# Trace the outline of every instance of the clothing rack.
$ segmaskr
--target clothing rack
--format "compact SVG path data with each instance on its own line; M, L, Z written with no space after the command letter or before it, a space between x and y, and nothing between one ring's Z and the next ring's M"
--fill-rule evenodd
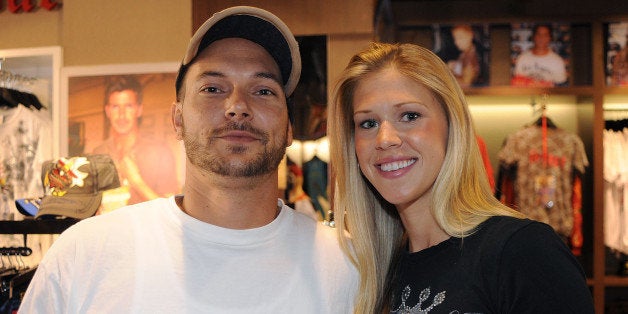
M30 219L11 221L0 221L0 234L25 234L23 235L32 234L59 234L78 221L77 219L69 218L63 219L47 219L49 220Z
M31 90L27 87L37 80L37 78L14 73L4 68L4 63L6 62L6 58L2 58L0 61L0 87L14 89L27 92Z
M546 115L547 109L547 103L549 98L549 94L545 93L540 96L541 98L540 103L537 103L535 97L532 98L531 107L532 105L533 115L536 116L540 110L540 114L533 124L542 127L544 122L548 128L557 128L556 124Z
M0 107L14 108L21 104L27 107L39 110L45 107L34 94L30 91L30 87L37 79L35 78L14 73L5 69L4 66L5 58L0 59Z
M34 275L37 267L31 268L25 264L21 257L28 256L33 252L29 247L0 247L0 313L15 313L19 307L21 299Z
M622 131L623 129L628 127L628 106L615 106L611 107L605 107L604 111L605 129L609 130L618 131Z

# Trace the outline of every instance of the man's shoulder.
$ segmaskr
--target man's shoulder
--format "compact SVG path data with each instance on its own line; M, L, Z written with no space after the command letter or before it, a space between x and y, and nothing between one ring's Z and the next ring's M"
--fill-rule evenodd
M102 235L102 233L113 234L120 230L127 230L132 228L137 225L144 225L146 221L161 212L156 208L163 208L168 206L168 199L164 198L160 198L140 203L125 206L107 213L90 217L82 220L70 228L76 233Z

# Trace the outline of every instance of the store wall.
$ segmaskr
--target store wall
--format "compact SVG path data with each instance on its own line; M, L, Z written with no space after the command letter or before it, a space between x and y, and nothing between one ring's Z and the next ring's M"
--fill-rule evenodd
M366 46L372 38L372 24L375 0L353 0L340 2L331 0L318 1L314 0L280 0L238 1L232 0L210 1L183 0L179 1L161 0L110 0L106 1L86 0L57 0L60 6L51 11L38 7L30 12L11 13L5 1L0 2L0 49L7 49L52 46L61 46L63 50L63 65L68 66L179 61L193 30L193 11L197 20L206 18L217 10L234 5L256 5L272 11L282 18L297 35L329 35L329 76L331 81L347 62L349 57L358 50ZM30 0L38 6L41 0Z
M50 11L39 8L35 9L34 12L24 13L11 13L7 8L6 1L0 1L0 30L0 49L25 48L47 46L56 46L60 45L61 10L57 9Z
M217 1L192 0L193 14L193 29L198 28L212 13L231 6L242 5L251 5L263 8L272 12L284 21L296 36L313 35L326 35L328 39L327 45L328 75L328 95L331 95L331 90L339 74L347 64L351 56L366 47L374 37L373 23L376 0L346 0L342 1L332 0L226 0Z
M6 2L2 1L0 11L0 49L7 49L52 46L61 46L63 50L63 66L69 66L132 63L164 62L179 61L191 36L192 22L191 0L172 1L166 0L136 0L132 1L120 0L97 1L93 0L57 0L62 5L51 12L43 8L38 8L31 12L11 13L6 7ZM39 4L40 0L31 0L34 4Z

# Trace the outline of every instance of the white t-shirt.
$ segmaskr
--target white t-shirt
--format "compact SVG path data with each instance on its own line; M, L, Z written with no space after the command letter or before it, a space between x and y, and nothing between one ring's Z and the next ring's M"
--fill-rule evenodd
M84 220L66 230L54 244L39 266L22 302L20 312L27 313L310 313L351 313L358 282L357 271L341 251L334 230L292 210L279 201L282 209L278 217L267 226L245 230L226 229L199 221L182 212L176 204L174 197L158 199L122 208L109 213Z
M567 78L565 63L559 55L552 51L547 54L542 56L534 54L529 50L522 53L517 59L514 72L515 76L521 76L534 79L539 81L552 82L555 84L560 84L566 82Z

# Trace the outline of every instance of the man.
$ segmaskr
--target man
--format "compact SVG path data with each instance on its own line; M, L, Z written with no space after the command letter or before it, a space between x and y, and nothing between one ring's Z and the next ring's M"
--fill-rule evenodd
M292 139L292 128L289 122L286 99L293 92L300 73L300 59L297 43L285 24L269 12L250 7L234 7L215 14L193 36L181 66L176 84L177 100L172 109L173 123L178 137L186 146L186 177L183 195L151 201L119 209L110 213L81 221L61 235L42 262L24 298L21 310L25 313L130 312L163 313L350 313L357 286L357 273L350 262L341 252L334 231L278 202L278 165Z
M456 78L457 81L461 86L466 87L470 86L475 83L480 74L480 65L478 53L473 41L474 39L474 35L472 27L466 24L453 26L451 32L454 43L460 52L457 59L448 61L447 63Z
M565 62L557 53L553 51L550 45L552 41L552 26L545 24L538 24L533 27L533 47L523 53L516 59L513 78L512 85L537 86L552 86L563 85L567 83L567 75L565 66Z
M128 204L132 204L178 193L178 186L175 165L175 159L173 153L168 145L152 136L148 136L140 133L140 123L143 113L143 92L141 84L134 76L127 76L113 76L107 84L105 92L105 111L107 137L103 143L94 149L93 154L107 154L113 159L118 170L118 174L128 198Z

